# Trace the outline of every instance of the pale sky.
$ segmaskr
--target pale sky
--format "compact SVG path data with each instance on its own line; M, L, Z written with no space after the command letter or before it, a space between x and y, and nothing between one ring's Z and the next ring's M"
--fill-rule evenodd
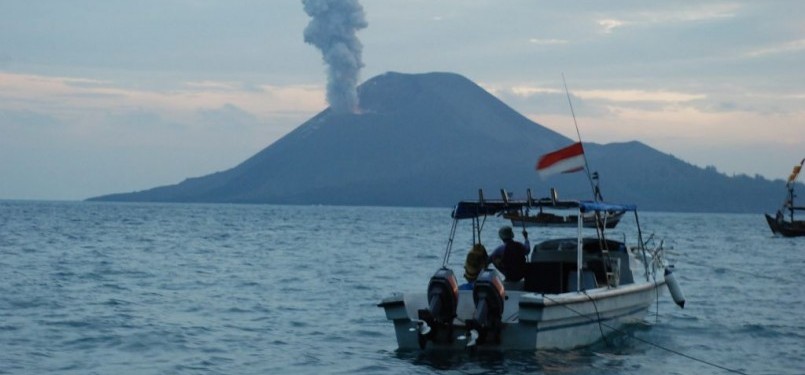
M325 108L326 71L320 51L303 40L303 31L310 20L299 0L1 0L0 5L0 199L78 200L103 194L143 190L234 167ZM369 26L357 32L364 51L360 82L388 71L409 73L454 72L473 80L530 119L574 139L575 130L562 83L564 73L584 142L604 143L637 140L700 167L714 166L719 172L784 179L805 154L805 1L686 1L360 0Z

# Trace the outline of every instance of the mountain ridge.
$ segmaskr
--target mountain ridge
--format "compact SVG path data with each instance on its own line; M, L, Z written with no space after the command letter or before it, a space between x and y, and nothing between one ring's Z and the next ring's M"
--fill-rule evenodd
M590 185L583 173L556 176L547 181L540 181L533 167L539 155L566 146L574 141L528 119L470 80L458 74L441 72L414 74L388 72L367 80L358 89L362 112L355 114L334 113L326 108L286 135L236 166L227 170L185 180L177 184L130 193L111 194L89 199L95 201L129 201L414 206L450 206L459 200L476 198L479 188L495 195L502 187L522 198L529 187L535 197L546 195L549 187L556 187L564 198L590 199ZM776 209L783 194L783 183L747 178L728 177L714 170L697 167L636 141L602 145L585 142L585 150L592 168L600 173L602 191L608 200L635 203L643 209L669 211L759 212ZM725 190L733 194L725 200Z

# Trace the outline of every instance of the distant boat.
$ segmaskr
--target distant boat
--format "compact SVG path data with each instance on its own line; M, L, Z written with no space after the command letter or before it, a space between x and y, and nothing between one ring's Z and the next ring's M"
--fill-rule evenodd
M557 201L556 208L577 212L577 236L546 239L536 244L524 269L524 280L504 282L491 265L481 271L474 284L459 285L455 274L448 266L458 222L472 221L472 248L480 244L481 232L487 219L512 209L536 205L527 200L485 200L479 191L480 200L458 202L452 213L453 224L440 268L431 277L427 289L417 292L395 293L381 301L378 306L384 309L388 320L392 321L399 349L451 350L519 350L568 349L589 345L616 331L630 322L640 322L656 302L661 289L665 284L677 305L684 307L684 297L672 272L673 266L665 266L662 246L648 248L642 236L635 206L589 201ZM605 230L583 230L580 216L588 212L622 212L634 212L637 237L627 244L626 238L617 240L605 236Z
M536 214L529 214L523 215L518 212L503 213L503 217L510 220L513 226L518 227L564 227L573 228L577 226L577 215L570 215L564 216L546 212L540 212ZM616 227L620 220L624 215L626 211L620 211L616 212L608 212L603 214L597 219L595 214L585 214L582 218L584 228L592 228L596 227L596 221L600 222L602 227L609 229Z
M805 236L805 220L795 220L795 211L805 212L805 206L794 206L794 187L797 177L805 163L805 157L799 164L795 166L786 184L787 194L782 206L773 218L770 214L764 214L767 222L773 233L788 237ZM785 214L788 211L788 219Z
M527 201L535 203L533 205L520 207L519 209L507 211L502 214L503 217L511 221L513 227L558 227L575 228L578 224L578 216L573 214L565 215L545 211L548 210L556 210L558 201L555 190L551 188L551 198L544 198L537 200L531 200L529 189ZM609 229L615 228L627 211L621 210L622 211L589 212L582 214L582 219L583 227L588 228L595 228L597 227ZM536 214L531 212L537 210Z

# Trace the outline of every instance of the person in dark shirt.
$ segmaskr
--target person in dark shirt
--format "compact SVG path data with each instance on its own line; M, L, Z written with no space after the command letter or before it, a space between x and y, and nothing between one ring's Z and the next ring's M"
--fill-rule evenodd
M528 234L525 230L522 232L525 244L514 240L514 234L512 228L508 226L502 226L498 232L499 236L503 243L494 250L490 256L490 260L500 272L504 274L506 281L515 282L522 280L525 274L526 262L526 258L530 251L530 244L528 238Z

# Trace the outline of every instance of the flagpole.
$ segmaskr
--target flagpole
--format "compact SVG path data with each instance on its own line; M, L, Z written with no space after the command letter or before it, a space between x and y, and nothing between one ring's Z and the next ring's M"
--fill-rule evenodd
M573 119L579 142L583 146L581 137L574 110L567 86L565 78L563 71L562 73L563 83ZM595 186L593 182L585 152L583 154L583 158L585 166L585 172L588 178L589 183L590 183L594 199L594 201L598 202L598 195L596 192Z

